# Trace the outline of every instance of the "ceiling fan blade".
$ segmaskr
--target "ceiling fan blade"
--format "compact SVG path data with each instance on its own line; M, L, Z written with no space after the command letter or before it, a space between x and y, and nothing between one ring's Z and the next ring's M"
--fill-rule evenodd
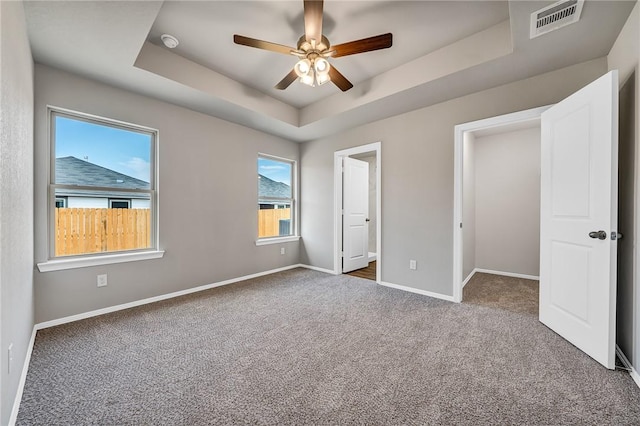
M353 84L348 80L332 65L329 70L329 75L332 82L339 88L344 92L352 88Z
M284 90L298 78L297 74L296 74L295 70L293 70L283 78L275 87L276 89L280 90Z
M322 37L323 5L323 0L304 0L304 13L305 35L305 39L309 42L313 39L320 44Z
M349 42L330 47L332 50L336 50L332 57L339 57L388 48L392 46L392 34L390 33L380 35L359 40Z
M269 42L257 39L247 37L235 34L234 37L234 43L245 46L252 47L289 55L295 49L287 46Z

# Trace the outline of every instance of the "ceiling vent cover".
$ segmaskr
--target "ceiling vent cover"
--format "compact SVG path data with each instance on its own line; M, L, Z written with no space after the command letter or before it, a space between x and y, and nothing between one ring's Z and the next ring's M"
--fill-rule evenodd
M584 0L561 0L531 14L530 37L531 39L573 23L579 20Z

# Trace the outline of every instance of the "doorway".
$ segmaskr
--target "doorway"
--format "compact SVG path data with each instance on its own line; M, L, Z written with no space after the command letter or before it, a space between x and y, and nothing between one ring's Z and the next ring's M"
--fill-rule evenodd
M543 107L455 126L455 144L454 257L454 301L462 302L463 288L476 273L490 273L518 278L537 279L539 272L539 180L540 159L531 158L532 150L539 149L540 137L540 115L549 107ZM518 179L505 179L495 171L506 171L520 175ZM526 161L527 173L519 173L518 161ZM496 214L496 211L505 211L509 214ZM532 177L538 181L537 189ZM523 239L519 232L527 234ZM490 163L499 164L492 168ZM526 227L521 226L524 221Z
M345 241L345 232L349 232L350 226L357 232L356 252L358 253L356 263L349 259L348 265L360 264L357 268L359 272L354 271L352 275L374 280L379 283L381 279L382 252L381 247L381 142L374 143L335 152L334 157L334 274L341 274L349 271L353 266L345 268L344 255L355 251L350 247L351 241ZM345 164L347 164L347 175L355 162L355 169L359 169L358 164L366 167L366 174L359 177L358 192L354 197L349 178L345 179ZM357 212L346 219L343 213L348 216L353 204L349 202L356 198L359 203L367 205L359 207L364 213ZM351 226L354 220L357 223L355 227Z
M455 127L454 227L454 301L462 301L464 257L464 225L463 156L465 135L472 131L540 118L541 125L540 198L540 250L539 321L607 368L615 369L616 263L617 258L618 222L618 73L614 69L553 106L542 111L531 110Z

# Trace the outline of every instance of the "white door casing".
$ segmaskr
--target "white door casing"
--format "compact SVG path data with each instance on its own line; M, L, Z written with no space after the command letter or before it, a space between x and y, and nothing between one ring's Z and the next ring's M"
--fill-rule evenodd
M348 272L368 266L368 226L369 164L364 161L354 159L349 157L344 157L343 192L343 272Z
M612 240L611 235L617 232L618 92L617 71L612 71L541 114L541 241L539 318L541 322L609 369L615 368L615 324L617 240ZM600 239L592 232L605 231L606 239Z

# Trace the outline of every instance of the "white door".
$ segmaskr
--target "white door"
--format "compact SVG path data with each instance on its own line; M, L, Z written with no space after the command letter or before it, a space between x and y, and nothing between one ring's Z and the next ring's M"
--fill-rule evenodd
M368 200L369 190L369 166L367 162L346 157L344 158L343 191L343 272L348 272L368 266L368 210L369 204Z
M612 71L544 112L541 119L542 143L541 184L541 249L539 317L540 321L610 370L614 368L615 327L617 231L618 89L617 71Z

